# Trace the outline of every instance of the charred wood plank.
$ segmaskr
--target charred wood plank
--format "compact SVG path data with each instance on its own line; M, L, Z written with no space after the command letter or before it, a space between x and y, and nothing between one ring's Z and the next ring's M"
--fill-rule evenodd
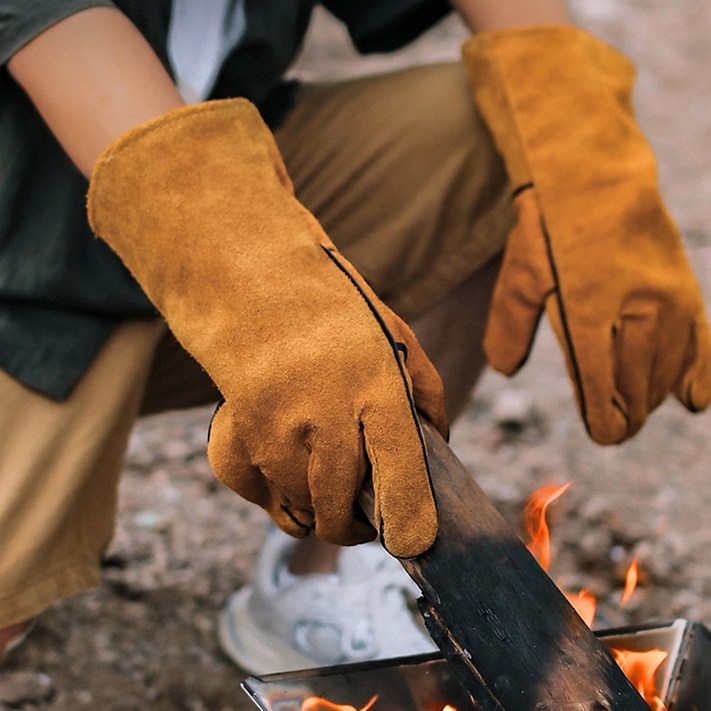
M439 514L439 534L431 549L419 557L399 561L423 593L422 610L430 633L478 705L486 711L649 711L649 707L634 689L602 643L594 635L489 500L441 436L427 423L422 423ZM359 500L367 515L372 517L373 505L372 491L364 491Z

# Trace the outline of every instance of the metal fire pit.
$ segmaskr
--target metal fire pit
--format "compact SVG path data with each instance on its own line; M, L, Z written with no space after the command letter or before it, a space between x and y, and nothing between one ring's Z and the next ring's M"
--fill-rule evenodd
M655 677L656 687L669 711L711 711L711 631L703 625L684 619L678 619L667 624L653 623L648 625L596 632L597 636L609 647L628 649L634 651L644 651L656 648L668 652L667 658L660 667Z
M300 711L303 701L310 696L319 696L340 704L350 704L358 708L364 706L374 694L380 696L372 711L440 711L447 702L460 711L476 711L477 709L451 670L450 665L437 653L383 661L327 667L300 672L283 673L245 679L242 686L258 707L264 711Z
M264 711L300 711L303 701L310 696L320 696L339 704L349 704L357 708L364 706L374 694L379 697L372 711L441 711L446 703L461 711L478 711L481 707L462 686L449 665L438 653L383 661L330 667L247 678L241 685L258 708ZM656 675L657 688L669 711L711 711L711 631L702 625L685 619L678 619L671 622L599 631L595 634L609 647L641 651L658 648L669 653Z

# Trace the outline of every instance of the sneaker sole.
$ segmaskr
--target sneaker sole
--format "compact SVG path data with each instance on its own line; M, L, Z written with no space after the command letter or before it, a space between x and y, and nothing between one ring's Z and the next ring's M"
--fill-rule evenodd
M220 615L218 625L218 639L223 652L240 667L252 674L267 674L312 668L318 666L312 659L300 654L287 642L260 628L255 622L248 610L248 601L252 590L248 587L244 587L229 598L228 602Z

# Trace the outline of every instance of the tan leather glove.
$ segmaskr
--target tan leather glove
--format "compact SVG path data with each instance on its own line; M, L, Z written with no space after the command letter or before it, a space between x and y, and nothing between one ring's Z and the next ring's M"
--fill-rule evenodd
M212 423L207 455L218 478L241 495L265 508L278 526L294 536L304 536L313 528L321 539L340 544L353 544L374 538L375 532L356 512L355 500L370 462L382 541L394 555L408 557L424 551L434 540L438 523L417 410L446 432L442 382L407 326L379 299L329 239L313 216L297 201L273 137L250 102L238 99L181 108L130 131L105 150L94 168L89 194L89 218L95 233L107 241L127 265L184 346L208 372L226 399Z
M634 69L621 54L581 30L562 25L496 31L472 37L462 47L476 101L503 156L516 191L519 221L509 239L485 334L485 349L492 366L508 375L517 371L526 359L544 306L564 351L581 412L591 437L601 443L618 443L638 431L651 411L672 391L690 411L706 408L711 400L711 345L702 295L684 253L680 237L659 196L655 159L633 116L630 98Z

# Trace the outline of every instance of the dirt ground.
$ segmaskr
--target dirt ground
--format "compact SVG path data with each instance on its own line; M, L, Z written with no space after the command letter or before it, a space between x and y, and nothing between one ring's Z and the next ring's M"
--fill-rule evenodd
M116 537L105 560L100 588L60 603L42 616L32 637L0 674L0 694L8 703L14 689L16 708L53 709L236 711L253 709L238 685L245 674L225 660L216 643L215 618L225 599L248 579L264 530L264 516L215 482L204 457L208 409L151 418L138 425L132 439L121 490L121 513ZM586 586L600 597L601 626L684 617L711 624L711 552L710 413L690 417L675 401L665 404L636 438L621 447L602 448L588 441L576 414L558 350L549 330L543 327L526 370L510 381L488 372L454 432L452 442L463 461L507 518L518 527L523 500L537 486L552 481L573 483L570 491L556 507L553 534L555 550L554 576L568 587ZM580 22L628 53L639 66L636 100L641 122L658 152L663 190L685 236L694 266L711 300L711 171L707 167L711 140L709 67L711 63L711 6L704 0L578 0L570 4ZM320 16L297 70L309 79L383 70L397 65L455 57L463 28L448 20L406 52L393 56L356 60L334 23ZM617 608L624 569L634 555L640 558L643 585L624 613Z

